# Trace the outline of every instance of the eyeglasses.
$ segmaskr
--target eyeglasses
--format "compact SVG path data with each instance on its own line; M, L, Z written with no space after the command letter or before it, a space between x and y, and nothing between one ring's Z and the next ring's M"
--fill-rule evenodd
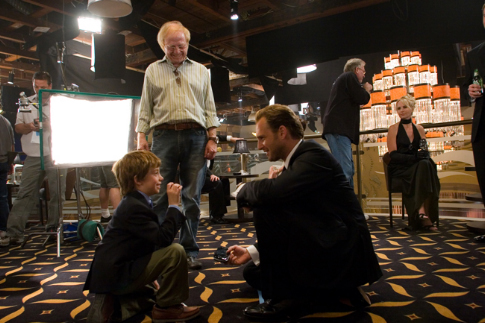
M365 74L366 73L365 69L361 67L357 67L357 69L359 69Z
M176 77L176 83L179 85L177 86L181 86L181 82L180 75L179 71L175 70L173 72Z
M167 45L166 48L170 51L174 51L175 49L179 49L181 51L185 50L187 47L187 45Z

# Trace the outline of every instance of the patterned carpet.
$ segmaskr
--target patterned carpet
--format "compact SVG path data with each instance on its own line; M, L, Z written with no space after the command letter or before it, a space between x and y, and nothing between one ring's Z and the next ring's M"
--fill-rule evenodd
M421 322L485 322L485 244L473 242L473 234L466 230L466 221L443 219L438 232L412 233L400 230L403 225L400 219L396 221L394 230L389 230L388 219L384 217L371 217L369 224L374 244L384 275L380 281L364 288L373 303L371 307L360 311L341 302L331 306L323 305L322 311L302 318L299 322L390 322L395 323L416 321ZM95 244L82 241L66 242L61 249L61 257L57 258L54 242L43 247L41 236L33 236L24 249L17 247L0 248L0 322L86 322L86 317L94 295L81 291L94 253ZM247 245L255 242L254 228L251 223L220 225L210 225L206 220L202 220L199 233L203 270L189 272L190 297L186 304L201 306L201 316L191 322L231 323L248 321L241 315L244 308L259 301L257 293L244 282L241 267L229 267L212 260L212 253L220 246L229 246L233 244ZM150 312L133 317L128 322L151 322Z

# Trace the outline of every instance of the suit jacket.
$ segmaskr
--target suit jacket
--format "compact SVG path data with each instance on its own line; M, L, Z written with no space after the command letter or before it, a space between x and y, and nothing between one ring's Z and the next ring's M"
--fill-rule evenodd
M340 165L327 150L313 140L301 142L290 161L288 169L282 172L279 177L246 183L237 196L238 203L242 206L249 206L263 215L272 213L277 221L286 224L286 237L278 237L286 244L280 248L287 250L264 250L262 233L271 236L275 232L257 232L262 266L265 252L280 253L279 257L285 257L292 280L309 288L328 289L349 288L376 281L382 274L379 267L363 212L353 190L349 185Z
M178 210L174 208L168 208L166 217L162 224L158 225L158 217L149 206L144 196L137 191L125 195L114 213L112 220L109 223L105 235L96 248L94 258L84 288L94 293L106 293L115 291L127 286L137 278L146 267L153 252L159 249L171 245L178 231L185 220L185 216Z
M370 95L362 86L354 72L345 72L337 78L332 87L323 122L324 125L322 138L325 139L325 134L337 134L346 136L355 144L359 144L360 116L360 106L368 103L370 99Z
M467 55L466 66L466 76L465 81L462 87L464 92L468 95L468 86L473 83L473 78L474 70L478 69L479 73L485 83L485 42L472 49ZM485 113L483 113L485 98L482 96L476 100L472 126L472 143L480 139L485 139L485 129L481 129L481 128L485 127ZM481 130L479 139L479 128Z

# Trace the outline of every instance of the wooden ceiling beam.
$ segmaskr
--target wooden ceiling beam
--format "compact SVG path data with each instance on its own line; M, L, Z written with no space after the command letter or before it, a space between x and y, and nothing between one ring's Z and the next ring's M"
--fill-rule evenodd
M40 64L38 63L31 63L33 64L21 62L11 62L4 60L0 60L0 69L11 70L13 69L27 72L34 73L40 70Z
M204 11L213 16L215 16L223 21L228 22L232 21L228 15L221 14L217 9L210 6L204 4L196 0L187 0L185 1L196 7Z
M48 22L41 20L41 19L29 17L15 11L7 9L2 9L0 12L0 19L12 22L13 23L22 25L34 28L38 26L49 27L52 31L56 30L60 28L58 25Z
M25 41L25 40L22 34L10 31L0 30L0 39L4 39L13 42L20 43L24 43Z
M237 54L241 55L246 56L246 51L235 46L223 42L218 45Z
M8 47L1 45L0 46L0 53L8 55L13 55L18 56L22 58L26 58L32 60L38 61L39 60L37 57L35 52Z
M131 67L138 66L143 64L150 63L156 60L157 60L157 58L154 54L151 49L146 49L129 55L126 59L126 65Z
M391 0L349 0L343 4L341 0L318 0L308 5L299 7L297 11L290 9L280 10L271 15L266 16L257 19L239 22L237 33L234 32L234 28L230 26L219 29L206 34L194 35L192 42L197 46L201 48L205 48L222 42L226 42L234 39L245 38L252 35L280 28L286 27L291 25L325 17L381 3L389 2Z
M51 11L55 11L62 14L72 16L76 16L76 13L74 11L73 7L70 3L70 2L66 4L65 1L53 0L21 0L24 2L32 4L48 10Z

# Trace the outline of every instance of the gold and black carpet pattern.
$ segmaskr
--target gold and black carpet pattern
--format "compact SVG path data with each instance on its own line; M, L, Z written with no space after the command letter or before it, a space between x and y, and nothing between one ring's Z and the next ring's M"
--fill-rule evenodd
M474 235L466 230L466 221L460 220L442 219L439 231L415 233L399 230L403 225L400 220L396 221L394 230L389 230L388 217L373 217L368 221L376 252L384 274L380 281L364 288L373 304L364 310L358 310L342 301L331 305L322 305L322 310L302 318L299 322L363 322L388 323L413 322L454 322L485 323L485 244L473 242ZM61 248L61 257L57 258L55 242L42 247L42 236L33 236L23 249L18 246L0 248L0 322L85 322L94 295L81 291L94 253L95 244L82 241L66 242ZM252 223L213 225L202 219L198 234L200 250L199 257L203 263L202 271L189 271L190 297L185 303L201 307L201 316L190 322L230 323L247 321L242 314L243 309L258 302L258 293L247 285L242 276L242 267L229 267L213 260L212 255L219 246L246 245L254 243L256 238ZM142 313L127 321L132 322L151 322L150 313ZM315 259L316 265L330 259Z

